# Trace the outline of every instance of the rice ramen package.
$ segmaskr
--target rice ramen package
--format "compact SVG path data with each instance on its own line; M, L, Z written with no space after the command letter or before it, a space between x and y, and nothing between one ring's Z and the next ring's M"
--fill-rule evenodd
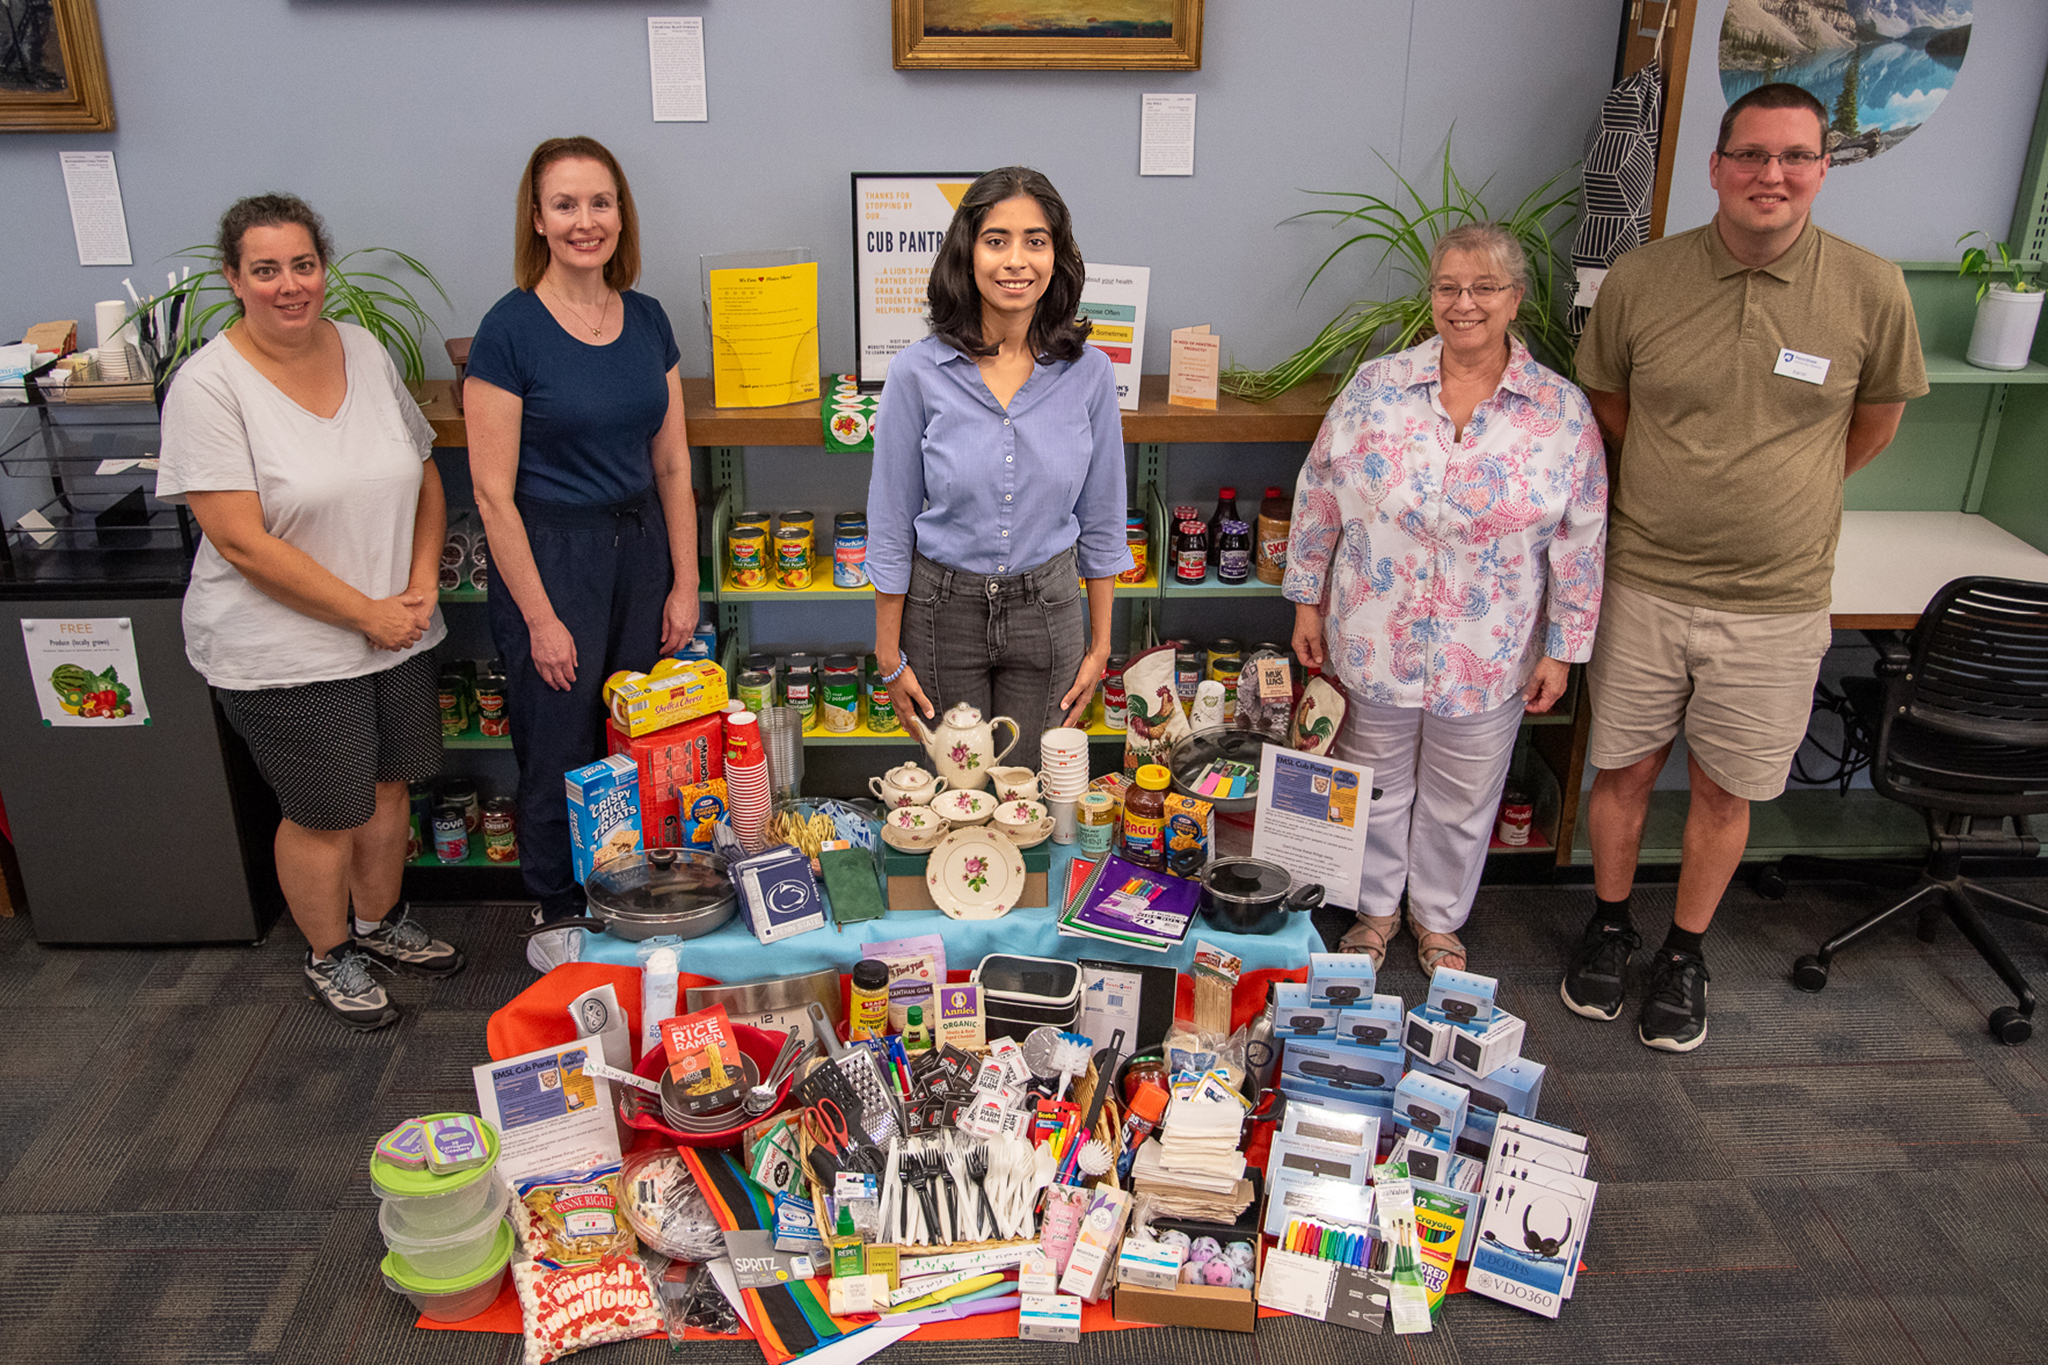
M615 1255L630 1256L638 1247L624 1207L618 1166L608 1166L588 1171L541 1177L520 1183L519 1192L523 1212L521 1236L527 1257L557 1268L590 1264Z
M660 1034L669 1066L669 1077L679 1093L682 1108L691 1115L729 1108L739 1103L744 1082L743 1062L724 1006L714 1004L705 1009L661 1021Z
M650 1336L663 1328L663 1317L644 1268L631 1253L609 1256L594 1264L552 1269L533 1261L514 1262L512 1274L521 1309L525 1342L524 1365L543 1365L592 1346Z

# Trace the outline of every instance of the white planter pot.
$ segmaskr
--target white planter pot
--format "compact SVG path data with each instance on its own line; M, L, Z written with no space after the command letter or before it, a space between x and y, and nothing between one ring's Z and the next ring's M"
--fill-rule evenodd
M1991 370L2012 371L2023 369L2028 362L2045 295L2041 292L2016 293L2007 285L1994 283L1980 302L1966 358L1971 365Z

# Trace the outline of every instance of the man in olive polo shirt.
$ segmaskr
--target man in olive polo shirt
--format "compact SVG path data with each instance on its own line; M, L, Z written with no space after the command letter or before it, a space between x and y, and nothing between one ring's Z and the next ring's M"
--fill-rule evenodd
M1844 480L1890 444L1907 400L1928 392L1912 307L1898 266L1812 225L1809 210L1827 175L1825 108L1800 87L1773 83L1730 105L1709 164L1719 210L1709 225L1648 244L1619 258L1602 284L1577 355L1579 375L1605 436L1613 470L1605 593L1589 678L1593 711L1588 757L1597 771L1587 811L1598 905L1560 985L1564 1005L1583 1016L1611 1021L1623 1009L1630 957L1639 945L1628 906L1651 790L1681 728L1687 741L1690 794L1674 923L1653 961L1637 1034L1646 1046L1684 1053L1705 1041L1708 974L1700 942L1747 845L1750 802L1777 797L1805 732L1820 662L1830 643L1829 602Z

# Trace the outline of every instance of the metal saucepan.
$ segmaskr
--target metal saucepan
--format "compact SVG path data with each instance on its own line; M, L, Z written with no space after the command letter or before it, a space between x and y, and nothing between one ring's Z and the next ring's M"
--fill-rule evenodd
M1317 883L1293 890L1293 875L1276 863L1249 857L1230 857L1212 861L1201 870L1200 913L1216 928L1244 934L1272 934L1286 927L1288 914L1314 909L1323 902L1324 888Z
M588 878L585 887L591 915L548 923L523 931L522 936L563 927L595 929L630 942L662 936L689 939L709 934L733 919L737 909L735 890L727 874L726 859L717 853L687 849L656 849L614 860Z

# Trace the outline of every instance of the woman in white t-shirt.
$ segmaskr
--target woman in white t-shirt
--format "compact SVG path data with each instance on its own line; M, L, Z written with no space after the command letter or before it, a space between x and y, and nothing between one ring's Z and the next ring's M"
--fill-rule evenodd
M357 1029L381 1028L399 1015L367 970L371 962L436 977L461 969L463 955L392 911L398 902L409 824L408 783L438 774L441 756L435 647L446 634L437 606L438 563L446 528L444 495L430 452L432 433L379 342L363 328L322 318L330 244L319 216L292 195L264 195L241 200L223 216L218 243L222 275L242 307L239 317L181 367L165 399L158 493L167 503L187 502L204 533L182 609L188 658L208 681L278 797L283 814L275 840L277 870L290 910L310 945L305 971L310 996Z

